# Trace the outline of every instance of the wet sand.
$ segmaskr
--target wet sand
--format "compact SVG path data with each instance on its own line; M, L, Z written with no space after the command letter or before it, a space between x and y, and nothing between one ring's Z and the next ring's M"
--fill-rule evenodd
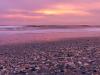
M100 75L100 37L93 37L89 38L90 37L86 38L80 38L66 39L55 41L37 42L25 43L21 44L17 43L18 44L1 45L0 48L0 75Z
M90 37L100 37L100 32L54 32L50 33L52 32L48 33L20 33L16 34L18 33L11 34L7 32L7 34L2 33L4 34L0 34L0 45L6 44L10 44L23 43L39 42L45 42L43 41L47 42L50 41L48 42L53 41L57 40L56 41L58 40L71 38L75 38Z

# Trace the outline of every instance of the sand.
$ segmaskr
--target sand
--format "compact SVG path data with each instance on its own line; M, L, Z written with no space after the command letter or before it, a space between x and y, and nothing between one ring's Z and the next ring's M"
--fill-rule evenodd
M90 38L89 38L65 39L57 41L55 41L49 42L51 41L45 42L34 42L29 43L17 44L1 45L0 48L0 75L100 75L100 38L98 37L92 37Z

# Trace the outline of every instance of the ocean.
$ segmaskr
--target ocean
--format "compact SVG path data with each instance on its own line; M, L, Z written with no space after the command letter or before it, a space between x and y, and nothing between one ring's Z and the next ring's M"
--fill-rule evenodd
M25 42L23 43L29 42L44 41L52 41L62 39L72 38L87 37L96 37L100 36L100 28L98 27L74 27L76 28L72 27L73 28L69 27L68 28L66 27L67 28L61 27L62 28L58 27L59 28L55 27L54 28L52 27L45 27L39 26L41 27L36 26L38 27L30 26L0 26L0 44L16 43L21 43Z

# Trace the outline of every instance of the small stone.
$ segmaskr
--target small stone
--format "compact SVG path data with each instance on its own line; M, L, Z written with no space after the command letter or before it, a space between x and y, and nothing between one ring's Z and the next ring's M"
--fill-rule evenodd
M88 63L84 63L84 66L88 66L89 64Z

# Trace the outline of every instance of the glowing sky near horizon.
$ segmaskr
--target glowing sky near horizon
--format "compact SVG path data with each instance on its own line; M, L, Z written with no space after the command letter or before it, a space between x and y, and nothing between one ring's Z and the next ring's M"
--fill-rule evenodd
M85 24L92 25L100 25L100 20L99 22L100 16L100 0L0 0L0 25L25 25L29 24L38 25L81 25Z

